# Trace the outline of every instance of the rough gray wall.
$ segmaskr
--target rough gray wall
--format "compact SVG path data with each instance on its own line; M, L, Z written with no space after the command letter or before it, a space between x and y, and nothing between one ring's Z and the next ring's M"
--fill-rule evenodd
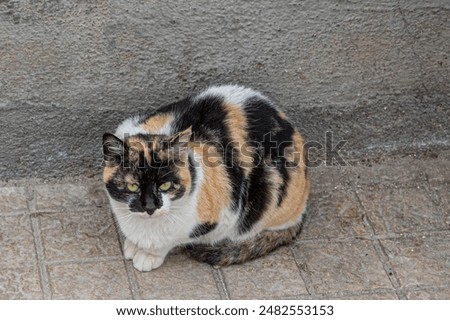
M365 157L385 152L449 147L450 89L450 70L448 58L450 46L450 4L447 0L353 1L332 0L324 1L244 1L44 0L0 0L0 178L70 175L95 171L101 164L100 140L103 131L111 131L124 118L139 111L155 108L212 84L237 83L251 86L269 95L301 129L309 140L323 142L327 130L333 132L335 140L349 140L343 151L351 157Z

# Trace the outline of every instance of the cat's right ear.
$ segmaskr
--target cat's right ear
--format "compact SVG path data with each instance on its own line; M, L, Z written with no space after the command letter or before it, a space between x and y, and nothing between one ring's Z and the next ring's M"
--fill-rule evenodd
M103 154L105 162L107 166L115 166L120 165L123 161L126 146L124 145L123 141L114 135L106 132L103 136Z

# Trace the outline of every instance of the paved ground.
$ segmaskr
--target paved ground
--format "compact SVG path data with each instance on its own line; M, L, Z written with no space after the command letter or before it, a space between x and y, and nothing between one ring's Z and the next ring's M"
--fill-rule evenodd
M420 157L406 156L345 167L324 167L311 169L314 185L309 205L309 212L301 235L294 245L283 248L266 257L246 264L217 269L192 261L180 252L172 254L160 269L147 273L137 272L122 256L119 237L101 185L96 178L81 178L64 181L10 181L0 183L0 299L257 299L450 299L450 151Z

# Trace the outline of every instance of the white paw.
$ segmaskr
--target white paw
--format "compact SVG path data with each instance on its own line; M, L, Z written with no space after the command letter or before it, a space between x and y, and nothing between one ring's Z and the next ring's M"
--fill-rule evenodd
M123 251L125 259L130 260L132 259L139 250L139 249L134 243L127 239L126 238L124 243L123 250Z
M133 260L133 265L137 270L142 271L150 271L157 268L163 264L165 256L159 256L150 254L142 250L138 250L136 254L134 255Z

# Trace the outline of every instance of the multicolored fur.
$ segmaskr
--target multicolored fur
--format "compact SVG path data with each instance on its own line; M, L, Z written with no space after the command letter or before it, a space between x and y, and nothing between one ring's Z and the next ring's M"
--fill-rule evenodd
M238 263L264 255L283 245L288 244L298 234L310 187L305 164L304 142L299 132L289 123L284 114L276 109L266 97L250 89L237 86L220 86L210 88L196 95L166 106L146 116L137 116L126 120L119 126L114 135L106 133L103 138L103 148L105 163L103 178L119 226L125 237L124 254L127 259L133 259L134 266L140 271L149 271L160 266L168 252L176 246L185 245L192 257L213 265L225 265Z

